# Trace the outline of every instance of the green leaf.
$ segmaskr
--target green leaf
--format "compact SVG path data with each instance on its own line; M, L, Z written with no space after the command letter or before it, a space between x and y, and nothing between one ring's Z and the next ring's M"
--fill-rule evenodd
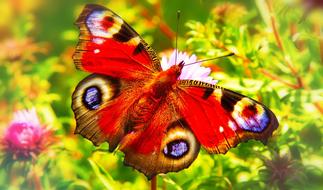
M116 186L116 183L110 175L104 168L94 161L93 161L90 159L88 159L89 162L96 176L97 176L104 186L105 187L109 190L114 190Z

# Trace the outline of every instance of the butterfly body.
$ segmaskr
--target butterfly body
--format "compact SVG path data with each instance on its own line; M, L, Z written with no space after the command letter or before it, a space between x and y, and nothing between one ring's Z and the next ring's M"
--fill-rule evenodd
M153 81L152 85L148 88L152 90L152 93L155 98L156 98L164 96L176 87L174 86L179 79L177 78L180 76L182 69L184 65L184 62L182 62L177 65L175 65L164 71L159 72L155 79Z
M72 108L74 112L77 126L75 132L90 140L96 145L108 141L110 152L118 149L125 153L125 165L130 165L143 173L149 178L157 174L180 170L189 166L196 158L201 146L210 153L225 153L231 148L236 146L241 142L254 139L266 142L278 125L276 117L270 110L260 103L250 98L215 85L205 74L209 71L196 64L184 66L192 62L180 57L171 60L174 64L166 66L161 64L152 48L125 22L112 11L99 5L87 5L76 22L81 31L80 40L73 58L77 68L93 73L80 82L73 93Z
M128 123L126 132L131 132L133 128L132 126L136 126L136 129L143 128L145 127L137 127L142 125L147 124L153 115L155 110L158 109L159 105L165 101L169 95L176 87L176 83L183 67L184 63L183 62L179 64L172 66L168 70L157 73L151 80L146 82L145 86L142 87L140 95L138 97L130 107L129 110L129 117L127 118L129 125Z

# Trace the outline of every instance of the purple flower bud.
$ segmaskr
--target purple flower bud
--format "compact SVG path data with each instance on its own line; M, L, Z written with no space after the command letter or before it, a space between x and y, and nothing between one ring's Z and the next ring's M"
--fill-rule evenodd
M2 143L7 156L11 156L13 160L26 160L30 159L34 156L40 154L48 145L52 143L51 132L43 126L40 123L35 109L34 108L30 110L22 110L15 113L13 120L9 126L6 130Z

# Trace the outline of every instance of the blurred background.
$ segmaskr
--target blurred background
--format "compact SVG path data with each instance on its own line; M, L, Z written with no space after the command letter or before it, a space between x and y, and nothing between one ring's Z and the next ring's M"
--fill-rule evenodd
M206 59L233 52L235 56L204 63L213 70L212 76L220 81L219 85L249 96L263 103L273 110L281 124L266 146L257 141L251 141L241 144L224 155L209 155L203 150L189 168L177 173L171 173L158 176L158 189L168 190L205 189L321 189L323 185L322 117L323 111L323 28L323 2L319 0L245 0L219 1L207 0L121 0L115 1L55 0L0 0L0 137L1 141L0 164L0 189L16 190L21 189L76 189L80 190L97 189L149 189L150 185L145 176L137 171L123 165L123 153L107 153L108 146L106 143L98 147L74 133L75 123L71 107L71 95L78 82L89 74L75 69L71 56L78 41L79 31L73 23L86 3L97 3L110 8L130 24L160 55L173 49L175 44L176 18L176 10L181 10L178 38L180 50L197 55L199 59Z

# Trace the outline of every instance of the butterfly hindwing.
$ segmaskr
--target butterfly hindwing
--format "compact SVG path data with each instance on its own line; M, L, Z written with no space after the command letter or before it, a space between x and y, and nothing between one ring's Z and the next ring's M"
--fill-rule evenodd
M189 128L185 120L179 117L174 111L171 104L167 104L171 101L164 101L155 112L150 121L146 125L144 129L129 134L125 138L130 138L131 142L124 148L122 150L125 154L125 164L133 167L146 175L150 179L155 175L160 173L175 172L188 167L196 158L200 149L200 145L195 136Z
M210 153L225 153L231 148L236 146L241 142L251 139L255 139L264 142L271 136L273 132L278 126L277 120L274 114L262 104L250 98L223 88L198 81L193 85L194 81L181 81L181 83L177 94L178 94L180 105L178 109L181 114L186 120L202 146Z
M96 74L92 74L81 81L77 86L72 97L72 109L73 109L76 121L76 126L75 133L80 134L84 137L92 141L96 146L106 141L109 142L110 151L114 150L121 140L124 135L124 128L126 121L127 110L128 110L135 96L138 92L134 91L133 85L141 87L141 83L129 83L123 80L104 75Z
M126 22L111 10L100 5L88 4L83 11L77 20L76 23L80 30L79 42L76 48L76 51L73 56L74 62L77 68L94 73L98 73L120 78L131 79L140 79L146 78L154 72L160 71L161 69L159 61L155 52Z

